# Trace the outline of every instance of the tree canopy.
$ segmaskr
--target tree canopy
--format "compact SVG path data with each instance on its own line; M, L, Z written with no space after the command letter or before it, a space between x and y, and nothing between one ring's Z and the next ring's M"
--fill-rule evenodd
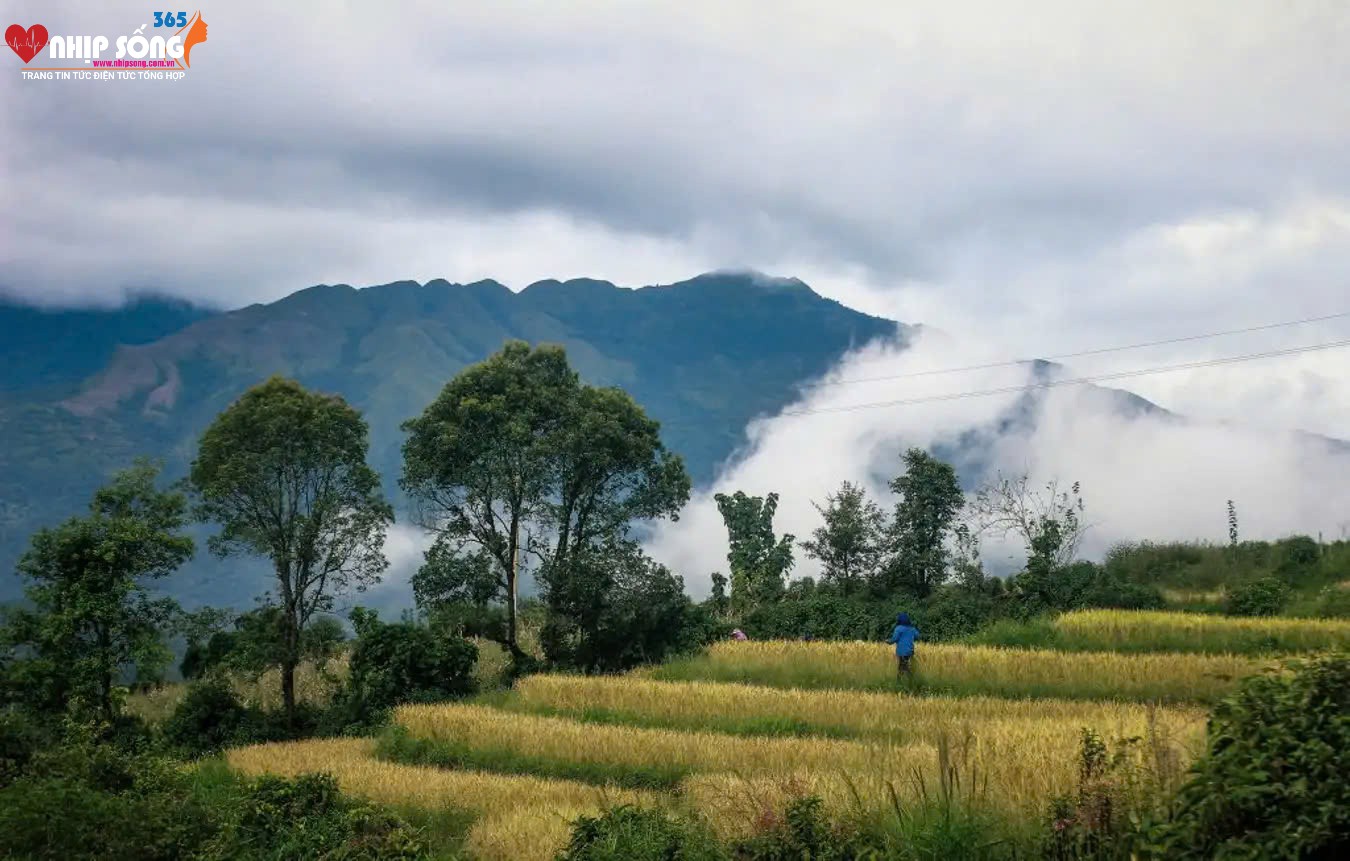
M382 548L388 525L393 522L393 510L383 497L378 474L367 464L368 429L360 413L341 398L308 391L293 380L274 377L247 391L205 430L189 478L196 496L198 518L218 523L221 531L208 542L216 554L251 553L270 558L278 590L268 598L281 608L283 624L282 693L288 715L295 712L294 671L301 658L301 633L315 613L331 611L334 596L350 589L361 590L378 581L387 564Z

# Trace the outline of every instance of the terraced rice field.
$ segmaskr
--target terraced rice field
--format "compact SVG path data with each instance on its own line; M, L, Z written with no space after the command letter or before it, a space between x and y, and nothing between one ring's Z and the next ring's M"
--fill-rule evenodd
M1009 821L1039 822L1049 797L1076 789L1081 732L1088 727L1106 739L1143 738L1129 753L1156 775L1175 775L1203 746L1206 706L1271 661L1224 654L1126 654L922 645L915 684L897 687L889 648L869 643L742 642L717 644L700 656L620 677L535 676L519 681L511 694L477 703L409 705L395 711L396 728L378 740L326 740L256 746L229 752L231 766L249 773L332 772L346 791L381 802L470 811L477 817L465 845L474 858L550 859L566 841L571 819L619 803L665 807L703 817L723 837L745 835L771 810L802 794L818 794L832 813L857 813L908 803L955 779ZM1131 623L1137 629L1162 623L1148 614ZM1119 637L1104 619L1105 639Z

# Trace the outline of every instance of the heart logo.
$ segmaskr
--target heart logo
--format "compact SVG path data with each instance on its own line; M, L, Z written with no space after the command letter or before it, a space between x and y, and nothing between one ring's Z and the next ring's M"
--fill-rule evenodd
M5 30L5 42L27 65L47 43L49 39L48 31L44 26L35 24L25 30L20 24L12 24Z

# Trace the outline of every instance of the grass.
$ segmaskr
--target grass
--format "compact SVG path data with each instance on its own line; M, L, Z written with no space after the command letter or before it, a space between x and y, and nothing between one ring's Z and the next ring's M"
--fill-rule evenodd
M1229 617L1183 612L1103 610L1085 610L1063 614L1054 619L1040 619L1024 623L1002 622L990 626L968 640L971 644L1070 651L1108 651L1126 653L1167 652L1206 654L1234 654L1257 656L1307 652L1350 646L1350 620L1279 617Z
M464 845L472 857L486 861L508 861L512 859L549 859L566 843L572 819L582 814L595 814L611 804L656 805L662 800L655 794L535 777L417 767L380 761L373 757L373 742L361 739L326 739L250 746L229 751L226 756L229 767L249 776L267 773L290 777L313 772L331 773L345 792L400 809L417 808L445 817L475 816Z
M603 783L625 773L628 785L672 786L694 772L781 773L799 770L818 771L880 769L902 772L931 757L930 744L904 744L882 741L867 743L818 738L785 738L736 736L704 731L680 731L627 726L590 724L563 718L514 713L475 705L440 704L402 706L395 710L394 722L414 739L435 743L452 758L464 755L463 765L507 772L529 771Z
M519 680L508 708L571 717L585 722L612 723L749 735L795 736L814 735L836 738L872 738L900 742L936 743L942 736L967 728L980 735L1066 724L1093 728L1104 734L1141 735L1151 722L1160 722L1177 737L1199 736L1208 713L1195 707L1152 708L1141 704L1107 701L1008 699L989 697L913 696L898 700L894 694L839 690L781 689L732 683L667 682L628 677L538 675Z
M1070 652L946 644L921 645L916 657L914 680L897 684L892 653L884 645L862 642L753 641L716 643L700 656L683 659L646 671L649 676L658 680L732 682L790 688L892 691L902 687L913 693L1023 697L1211 703L1233 690L1238 679L1271 667L1274 662L1231 655L1157 654L1126 655L1107 652Z
M319 706L327 705L346 678L349 671L346 654L331 660L324 669L310 662L299 665L296 674L296 695L299 702ZM275 668L255 677L236 672L229 675L230 684L243 703L269 711L282 709L281 673ZM126 706L128 711L152 723L160 723L171 714L186 692L186 683L169 683L157 689L135 693L128 696Z

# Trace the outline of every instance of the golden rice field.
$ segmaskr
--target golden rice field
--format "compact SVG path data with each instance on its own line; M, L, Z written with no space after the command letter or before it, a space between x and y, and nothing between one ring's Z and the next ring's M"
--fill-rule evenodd
M1220 653L1300 652L1350 647L1350 619L1312 619L1281 617L1258 617L1244 618L1180 612L1150 611L1084 610L1060 615L1052 625L1067 644L1087 650L1174 651Z
M480 814L468 835L467 846L475 857L487 861L512 861L516 859L549 858L566 842L570 821L580 814L593 814L613 804L655 805L661 800L656 794L533 777L418 767L380 761L371 757L373 742L361 739L327 739L257 745L227 752L229 766L247 775L269 774L295 776L309 772L326 772L334 776L344 792L380 803L413 805L434 809L449 807Z
M1145 739L1125 752L1149 786L1165 792L1203 747L1208 704L1232 690L1242 677L1273 667L1275 661L1227 654L1076 651L921 644L914 683L897 687L891 650L875 642L721 642L697 656L621 677L538 675L519 680L509 694L482 702L405 705L392 718L399 729L382 740L328 740L262 745L229 751L229 765L247 774L329 771L346 791L378 802L475 813L464 847L474 859L552 859L568 840L571 819L620 803L665 807L702 818L723 838L743 837L796 796L817 794L831 813L868 813L916 803L945 782L977 795L991 813L1016 824L1041 822L1049 799L1077 789L1082 731L1089 728L1105 739ZM1178 637L1215 638L1213 622L1155 614L1070 614L1064 624L1110 643L1125 643L1151 628L1175 623Z
M494 751L545 760L642 768L661 767L692 771L729 771L741 773L774 773L791 771L877 768L890 772L903 772L928 762L934 756L931 744L861 743L829 739L757 737L586 723L559 717L543 717L473 705L441 704L404 706L397 709L393 720L415 738L451 742L482 751ZM626 684L620 680L610 680L611 684Z
M775 720L794 728L827 734L935 743L942 735L961 734L966 728L979 735L1029 727L1034 730L1049 723L1089 726L1124 737L1142 735L1153 722L1178 739L1201 733L1208 713L1199 707L1155 708L1134 702L1049 699L1010 699L982 696L915 696L897 700L896 694L845 690L786 689L734 683L653 681L630 676L620 682L602 676L536 675L518 681L513 702L522 708L578 716L608 713L608 718L681 729L727 729L731 731L771 728Z
M1012 697L1053 697L1083 699L1157 700L1167 702L1213 702L1233 689L1237 680L1276 665L1274 661L1233 655L1085 652L942 644L923 645L914 663L917 690ZM736 682L791 688L834 689L892 689L895 684L895 658L886 647L866 642L728 641L712 645L702 656L668 663L649 672L650 677L665 680Z
M880 809L890 802L890 785L903 796L912 790L912 779L916 774L937 782L937 745L928 741L900 742L882 740L848 741L809 737L777 738L593 724L562 718L513 713L479 706L440 704L398 708L394 720L414 737L463 744L479 750L507 754L514 763L524 757L544 768L556 762L647 768L663 766L685 769L692 773L776 781L804 775L823 786L834 785L840 798L851 783L857 801L869 809ZM1197 751L1203 735L1203 719L1192 710L1160 708L1151 715L1142 709L1132 714L1106 706L1094 716L1118 718L1117 722L1095 720L1091 709L1033 720L1014 704L1006 718L993 717L996 708L987 708L982 722L931 722L927 733L955 745L988 786L992 799L1012 813L1034 813L1051 795L1070 791L1076 780L1080 728L1091 726L1109 738L1154 734L1159 745L1184 761ZM892 697L885 707L897 715L955 716L950 698L934 704L921 697ZM620 689L657 683L611 678L596 681Z

